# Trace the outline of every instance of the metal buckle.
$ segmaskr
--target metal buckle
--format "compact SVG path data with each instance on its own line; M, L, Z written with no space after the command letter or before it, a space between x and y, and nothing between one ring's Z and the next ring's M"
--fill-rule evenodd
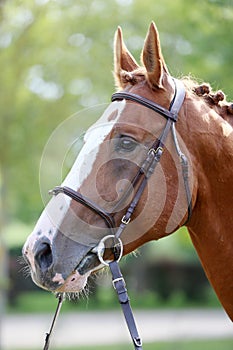
M122 223L126 225L130 222L131 218L129 217L126 221L126 215L124 215L121 220Z
M105 261L104 258L104 254L106 247L106 246L105 242L109 239L113 239L115 240L115 244L114 244L113 248L118 244L120 248L120 252L118 258L117 257L116 261L119 262L123 254L123 244L120 238L115 237L115 235L108 235L104 237L103 237L100 241L97 247L96 246L97 251L97 255L99 260L103 265L107 266L109 265L109 261Z
M158 153L160 157L164 149L162 149L164 148L160 146L156 149L152 148L148 151L148 154L153 154L151 155L156 156Z
M48 194L51 195L56 196L60 193L64 191L63 190L62 187L56 186L54 188L48 191Z
M123 285L126 286L125 281L123 277L119 277L121 278L117 278L113 280L112 279L113 288L116 290L117 289L115 284L120 281L121 281L125 284Z
M133 340L136 346L138 347L142 347L142 340L139 338L133 338Z

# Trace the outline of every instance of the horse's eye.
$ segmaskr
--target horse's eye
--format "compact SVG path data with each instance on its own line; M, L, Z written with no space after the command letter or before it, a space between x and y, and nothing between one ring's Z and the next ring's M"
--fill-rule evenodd
M130 137L126 136L121 136L123 137L120 137L117 143L116 148L117 151L126 152L130 152L134 151L137 145L137 142L135 140Z

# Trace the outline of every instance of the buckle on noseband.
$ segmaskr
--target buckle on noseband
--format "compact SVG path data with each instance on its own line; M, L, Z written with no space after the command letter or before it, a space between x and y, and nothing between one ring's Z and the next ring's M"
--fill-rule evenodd
M102 264L107 266L109 265L109 261L104 260L104 256L105 250L106 248L109 248L113 250L114 258L115 261L119 262L122 256L123 252L123 244L120 238L116 238L115 235L107 235L101 239L97 247L96 246L97 251L97 255L99 260ZM113 244L112 244L108 247L106 245L106 241L108 240L111 239Z
M162 149L164 148L160 146L156 148L157 149L153 148L149 149L148 154L152 154L153 156L157 156L161 157L162 154L164 149Z

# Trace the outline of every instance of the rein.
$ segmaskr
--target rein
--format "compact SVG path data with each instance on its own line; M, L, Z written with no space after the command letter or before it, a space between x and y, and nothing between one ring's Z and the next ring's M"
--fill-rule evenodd
M127 292L126 285L118 264L123 253L123 245L120 238L124 230L130 221L150 177L153 173L163 153L166 139L171 130L176 152L180 159L187 202L187 218L184 225L189 221L192 211L191 194L188 179L189 174L188 167L188 161L185 155L181 151L176 135L175 124L178 118L178 114L183 103L185 95L185 90L181 81L172 78L175 86L175 93L170 105L169 109L164 108L156 103L141 96L128 92L117 92L112 95L112 102L124 99L132 101L142 105L158 113L166 119L166 124L159 138L151 146L144 161L132 183L134 189L138 185L136 192L126 212L122 217L120 226L116 228L113 216L86 197L68 187L56 187L49 193L55 196L60 193L64 193L74 200L82 204L93 211L103 219L110 230L111 234L103 237L96 247L94 247L90 252L97 254L100 262L104 265L109 266L112 276L112 280L113 286L117 293L133 343L136 350L142 350L142 341L138 333L136 324L134 319ZM57 309L50 330L46 335L44 350L48 350L50 339L55 321L60 310L63 299L62 293L60 294ZM114 258L111 262L104 260L104 254L107 247L106 241L111 240L111 247Z

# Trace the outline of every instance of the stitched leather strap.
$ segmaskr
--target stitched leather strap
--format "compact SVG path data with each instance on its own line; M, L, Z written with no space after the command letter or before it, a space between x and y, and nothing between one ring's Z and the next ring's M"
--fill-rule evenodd
M80 193L66 186L56 186L55 188L49 191L49 194L55 195L55 196L60 193L63 193L67 195L71 198L85 206L93 211L104 219L107 225L111 230L115 227L115 223L114 219L111 215L111 214L107 212L102 208L100 206L93 202L88 198L84 196Z
M123 99L132 100L130 101L136 102L158 113L167 119L172 119L175 123L177 119L177 115L172 112L153 102L139 95L127 92L117 92L112 95L112 102Z
M131 337L133 341L134 347L137 350L142 350L142 341L139 335L135 321L130 304L130 303L124 279L122 275L118 264L116 261L113 261L109 263L109 267L111 271L112 275L112 280L115 291L116 290L118 297L118 299L121 305L124 315Z

